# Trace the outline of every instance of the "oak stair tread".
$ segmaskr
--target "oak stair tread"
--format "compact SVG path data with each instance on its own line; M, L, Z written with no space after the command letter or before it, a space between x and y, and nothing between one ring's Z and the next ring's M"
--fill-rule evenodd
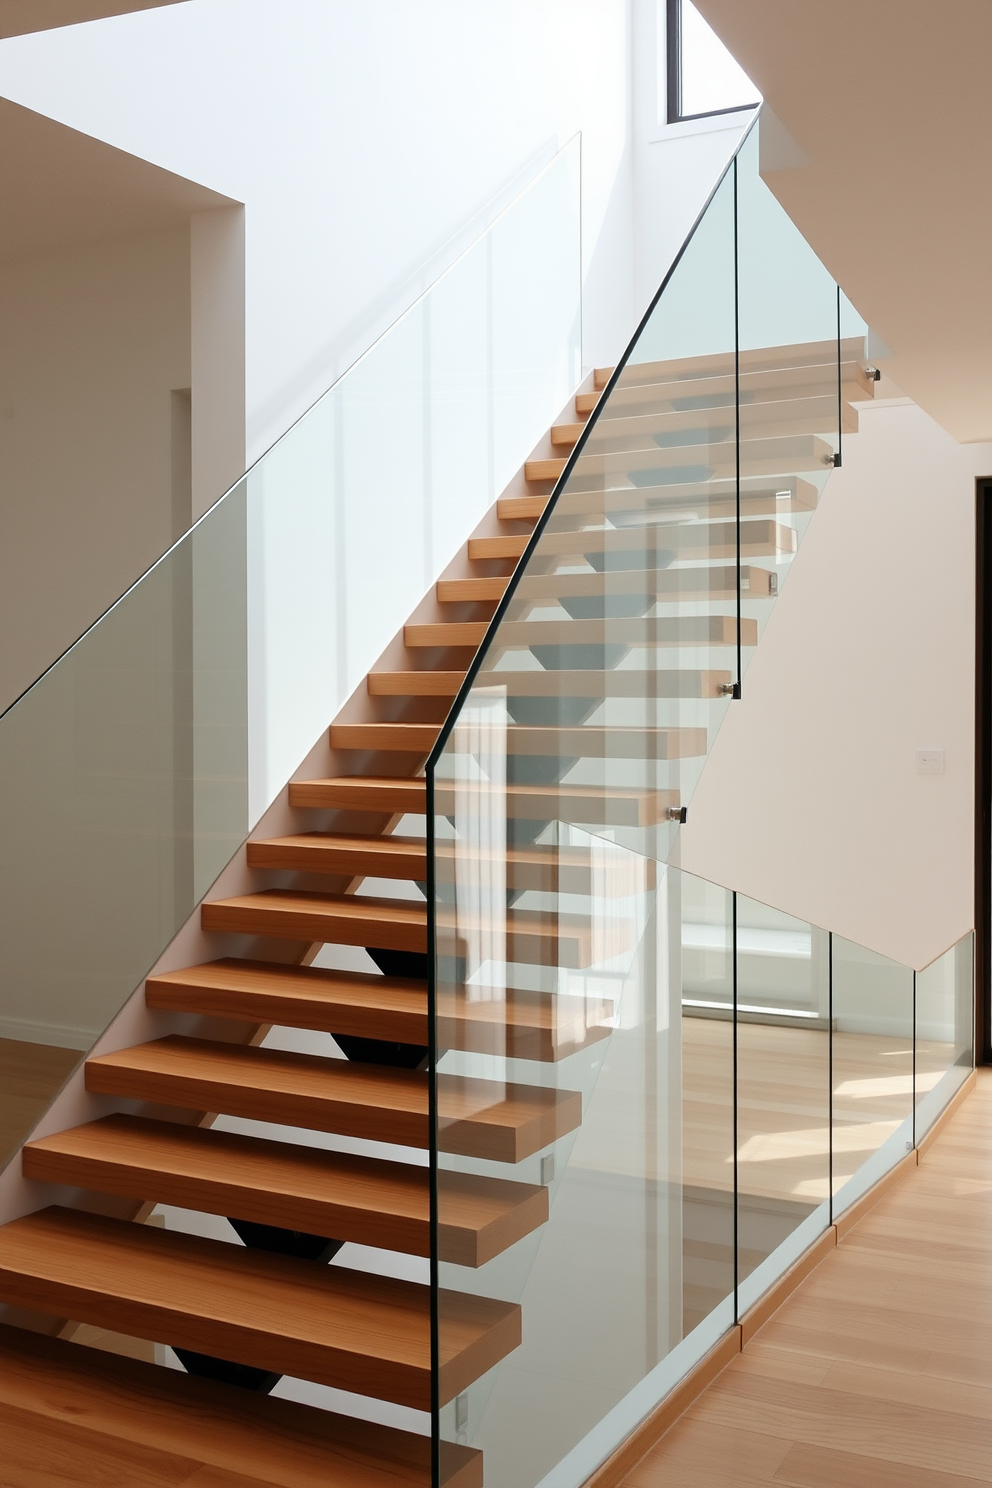
M277 937L313 942L360 945L425 953L427 948L427 917L425 901L356 895L321 894L300 890L269 889L221 900L205 901L201 907L201 923L203 930Z
M23 1151L24 1177L176 1206L420 1256L430 1255L430 1197L428 1168L222 1131L124 1115L115 1115L27 1143ZM476 1268L548 1220L548 1190L543 1186L444 1170L437 1175L443 1202L440 1215L441 1259Z
M423 882L427 874L427 846L425 838L398 835L374 836L314 832L247 843L249 865L296 872L342 876L365 876ZM490 853L463 843L457 848L442 839L435 846L440 862L456 856L460 862L501 862L509 888L567 892L583 895L592 892L593 861L589 851L581 847L563 848L553 845L526 847L503 847ZM596 894L610 894L610 886L596 881ZM376 999L373 987L366 998Z
M53 1206L0 1227L0 1297L16 1305L72 1319L422 1410L430 1409L430 1288L417 1283L271 1254L224 1242ZM469 1294L443 1293L446 1322L441 1341L440 1375L442 1399L450 1399L520 1343L520 1307Z
M147 979L147 1005L162 1010L236 1019L259 1025L271 1024L427 1046L429 1039L427 984L423 981L356 972L228 958ZM601 998L511 989L483 997L478 989L454 991L440 987L437 992L440 1046L542 1061L557 1060L606 1035L614 1004ZM618 894L630 888L622 878L614 888Z
M697 434L703 437L698 442L724 439L736 426L737 408L732 396L712 402L707 398L696 407L631 407L605 408L590 432L585 449L589 452L602 451L608 442L621 449L621 441L650 440L655 436ZM800 397L742 401L740 411L742 440L801 434L828 435L836 431L838 411L836 378L832 390ZM556 448L574 446L586 427L585 421L568 421L551 427L551 444ZM859 415L842 393L840 408L844 432L856 433Z
M510 575L471 577L437 581L435 591L439 603L454 603L498 601L502 596L509 581Z
M666 391L664 383L623 382L616 387L601 416L609 418L613 410L627 410L633 407L646 406L654 410L667 405L675 411L693 401L705 399L708 406L735 406L738 382L743 401L771 402L829 395L837 405L838 369L835 359L832 364L820 363L788 369L745 370L738 379L733 370L694 377L683 377L669 384ZM875 385L857 359L842 361L840 369L841 395L848 401L872 400L875 395ZM601 400L600 390L577 394L575 400L576 414L586 418Z
M649 485L616 484L605 489L600 485L588 491L570 487L560 494L552 516L556 528L570 520L616 513L640 518L655 512L669 516L686 510L699 520L714 517L737 518L737 483L735 479L709 479ZM772 481L743 475L741 481L741 512L745 517L815 509L819 493L815 484L796 476L784 476ZM502 520L535 521L542 515L550 499L550 493L500 498L497 505Z
M718 697L731 679L729 671L692 669L640 670L619 667L611 669L534 669L518 671L491 669L478 682L505 688L508 696L545 696L551 684L555 697L629 697L633 698L678 697ZM368 689L372 696L454 696L464 682L465 672L425 670L421 671L372 672L368 673ZM508 787L508 796L512 796L515 787Z
M813 434L771 436L742 440L740 451L735 437L689 445L659 446L602 453L581 453L572 468L572 478L585 476L612 477L624 473L696 467L707 470L710 476L728 475L736 469L739 456L742 468L750 474L787 474L820 469L832 463L833 449L829 442ZM523 469L528 481L558 480L568 462L566 458L527 460Z
M516 588L515 598L519 600L544 601L557 598L600 597L605 595L644 596L652 600L672 602L737 595L738 570L735 564L711 567L691 566L679 568L523 575ZM749 564L740 567L741 590L749 598L774 598L778 592L778 574Z
M332 748L342 750L406 752L426 756L434 746L442 725L435 723L382 722L375 721L356 724L339 723L331 725L329 739Z
M582 619L505 621L500 628L499 641L507 650L525 646L529 648L547 645L608 645L621 644L636 648L737 645L738 625L736 615L713 615L660 617L615 617L587 620ZM755 647L758 639L756 619L744 616L740 622L741 645Z
M679 806L679 796L676 790L640 790L632 788L556 785L512 785L499 792L507 814L515 818L638 827L656 825L666 819L669 809ZM426 810L426 779L422 776L409 778L387 777L344 777L291 782L289 793L290 804L298 807L374 811L389 815L400 812L423 815ZM448 784L438 785L436 805L442 811L455 808L455 793Z
M205 930L324 943L346 944L427 954L428 945L428 917L426 901L396 900L360 895L323 894L305 890L273 889L202 904L201 923ZM544 965L557 963L576 970L591 964L595 945L605 945L602 930L594 935L588 916L566 915L534 909L511 909L496 922L485 919L477 924L464 915L446 929L459 947L472 927L500 934L507 960ZM613 948L608 954L618 954L626 947L633 928L630 921L610 921L608 938ZM636 797L630 815L643 811L643 802ZM602 800L601 792L589 791L592 803Z
M836 338L782 346L741 349L736 359L733 352L713 353L655 362L627 362L616 386L656 386L666 383L682 383L692 378L714 375L734 375L735 369L741 374L762 371L779 371L806 368L827 368L836 373L838 350ZM864 354L864 338L856 336L841 339L841 362L861 361ZM594 383L597 388L605 387L615 368L599 368L594 372Z
M428 1079L426 1072L359 1064L344 1060L172 1035L159 1040L91 1058L85 1066L86 1088L92 1092L180 1108L212 1112L422 1149L429 1146ZM438 1081L443 1150L515 1163L576 1127L581 1119L581 1096L575 1092L440 1075Z
M61 1339L0 1325L0 1421L13 1412L66 1434L83 1454L109 1439L149 1451L192 1458L221 1474L235 1474L280 1488L426 1488L430 1478L430 1438L278 1398L263 1395ZM444 1455L444 1488L482 1488L482 1454L450 1443Z
M704 754L706 750L706 728L629 727L601 725L560 726L562 727L511 725L507 726L507 748L512 753L556 754L591 758L614 757L645 759L680 758ZM407 736L396 732L397 726L389 723L374 723L364 726L361 748L386 752L409 753ZM332 743L339 748L350 747L341 742L336 732L332 732ZM752 644L742 636L743 645ZM574 622L561 622L564 627ZM596 627L601 622L588 622ZM750 626L757 622L744 621Z
M581 558L591 553L638 558L646 568L651 559L662 556L669 562L689 556L735 557L738 550L738 528L736 523L696 521L682 524L646 522L617 528L567 529L543 532L535 554L542 561L549 557ZM794 528L769 520L742 521L739 531L741 556L792 555L797 549L797 534ZM530 537L508 536L500 539L479 539L480 545L499 547L499 552L479 552L475 557L521 557Z

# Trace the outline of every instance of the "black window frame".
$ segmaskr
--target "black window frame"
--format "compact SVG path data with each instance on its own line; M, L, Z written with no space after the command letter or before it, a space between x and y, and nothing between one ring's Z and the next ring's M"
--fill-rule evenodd
M760 99L719 109L687 114L682 111L682 0L665 0L666 6L666 123L671 124L737 113L758 107Z

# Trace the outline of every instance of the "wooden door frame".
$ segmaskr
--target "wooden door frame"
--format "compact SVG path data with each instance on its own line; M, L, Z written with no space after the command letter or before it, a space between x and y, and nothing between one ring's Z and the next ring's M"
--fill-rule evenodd
M975 663L976 671L975 713L975 855L974 874L975 896L975 1051L977 1064L992 1064L992 476L976 479L976 578L975 601L976 623Z

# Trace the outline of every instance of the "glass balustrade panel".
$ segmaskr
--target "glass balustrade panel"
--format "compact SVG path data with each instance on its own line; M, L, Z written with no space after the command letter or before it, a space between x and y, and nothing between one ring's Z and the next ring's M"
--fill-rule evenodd
M13 1153L62 1083L142 980L381 651L557 413L580 377L581 313L578 136L569 142L432 286L197 525L0 718L0 987L0 1067L5 1077L0 1113L0 1152ZM425 715L441 722L448 700L427 703Z
M699 377L732 376L734 341L733 201L726 182L717 193L613 385L597 404L593 425L518 576L428 778L433 782L440 1363L442 1447L481 1447L487 1484L580 1483L733 1319L732 1023L699 1023L683 1033L681 874L663 867L684 805L737 676L737 587L733 459L727 465L726 431L697 416ZM506 1199L530 1205L531 1218L493 1253L461 1259L450 1235L467 1180L524 1185ZM468 1296L484 1299L506 1335L487 1368L464 1374L451 1360ZM515 1145L472 1129L526 1107L547 1113ZM732 955L726 894L717 894L713 912L723 907L722 958Z
M838 1215L913 1149L913 973L909 968L835 934L830 937L833 1050L832 1170L833 1214Z
M865 344L855 336L838 343L838 292L833 280L759 175L760 121L738 153L736 172L738 241L739 328L739 468L741 509L742 613L746 666L792 564L803 535L822 494L845 432L855 432L858 423L849 401L859 387Z
M247 828L246 506L241 486L180 542L0 718L0 1054L6 1071L0 1103L0 1143L4 1161L11 1157L78 1061L99 1037L244 838Z
M917 1143L966 1079L974 1066L974 936L969 933L927 967L916 973L916 1137Z
M737 1157L738 1309L743 1313L829 1224L830 1172L830 1090L829 955L827 934L808 923L739 894L736 898L737 1036Z

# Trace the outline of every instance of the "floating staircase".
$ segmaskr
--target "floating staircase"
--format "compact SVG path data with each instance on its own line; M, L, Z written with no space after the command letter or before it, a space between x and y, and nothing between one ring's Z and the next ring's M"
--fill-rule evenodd
M369 674L370 721L332 724L331 748L355 761L353 775L291 782L289 804L314 817L314 830L246 844L247 865L262 878L257 892L202 904L203 930L245 937L246 954L149 977L145 1001L160 1013L230 1020L245 1028L242 1042L177 1034L89 1059L86 1089L121 1104L120 1113L28 1143L21 1153L25 1178L84 1191L83 1207L46 1207L0 1227L0 1301L58 1320L89 1323L176 1348L191 1374L122 1361L63 1340L0 1327L3 1405L42 1391L53 1419L81 1418L113 1437L152 1446L192 1434L216 1468L275 1483L384 1488L429 1481L429 1442L266 1395L282 1374L425 1412L431 1407L430 1288L334 1263L346 1241L423 1258L431 1252L428 1171L415 1157L429 1148L427 902L409 893L428 873L422 819L427 808L423 763L608 373L575 399L575 419L551 429L554 457L527 462L528 493L497 502L501 533L469 539L470 576L437 582L438 619L405 627L406 668ZM740 371L745 475L738 498L733 380L721 358L629 367L576 461L568 494L542 541L540 569L523 574L516 596L562 604L561 618L511 619L498 636L505 651L529 650L533 664L499 672L508 700L507 752L521 767L505 788L506 814L520 830L505 852L507 961L528 966L588 967L605 953L586 916L519 908L513 899L534 887L590 897L598 887L588 849L542 847L539 828L556 820L609 828L649 828L674 819L684 804L678 790L572 785L544 767L561 759L692 760L706 755L710 729L587 724L590 703L610 697L726 700L736 675L737 620L724 614L646 615L658 602L724 599L737 588L736 554L748 600L774 600L778 563L796 549L788 514L811 511L833 451L822 430L837 410L836 343L742 353ZM444 1171L440 1258L476 1268L541 1227L548 1215L548 1188L514 1178L514 1166L580 1126L581 1096L567 1087L439 1076L443 1149L505 1165L505 1178ZM460 988L438 996L439 1045L549 1065L607 1036L613 1004L546 992L500 989L498 1006ZM447 1293L439 1398L446 1403L518 1347L525 1321L518 1306L466 1293ZM659 653L659 669L628 669L603 652L600 622L582 617L618 568L641 605L612 623L611 641ZM216 1114L409 1149L406 1162L212 1128ZM157 1203L230 1218L243 1245L152 1227L99 1212L107 1195L141 1218ZM383 975L249 957L252 940L366 948ZM252 1043L270 1025L333 1034L345 1058L286 1052ZM857 343L843 343L843 430L858 428L852 401L873 396ZM453 1446L443 1460L449 1488L480 1488L481 1454ZM726 647L726 667L679 666L680 649ZM326 889L267 887L269 873L325 876ZM551 664L559 722L527 711L547 695ZM367 878L404 885L407 898L360 892ZM610 929L614 951L632 948L636 927L621 920ZM696 520L702 481L685 470L705 467L706 520ZM745 615L739 644L755 646L759 624Z

